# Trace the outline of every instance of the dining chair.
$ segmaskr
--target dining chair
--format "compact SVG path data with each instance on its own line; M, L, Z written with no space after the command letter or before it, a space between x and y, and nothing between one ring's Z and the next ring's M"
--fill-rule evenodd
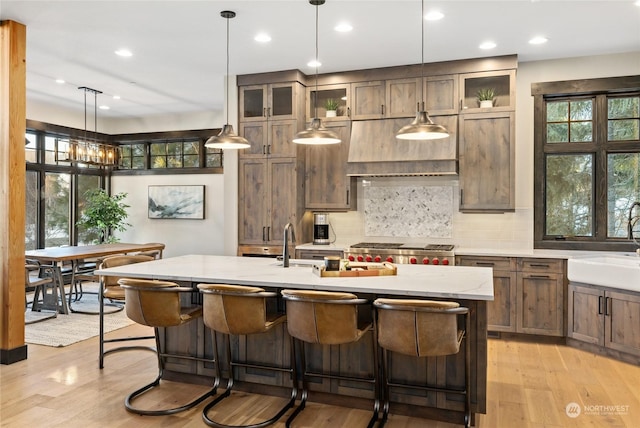
M28 305L26 293L33 291L33 299L31 303L31 312L44 314L42 316L32 317L25 317L25 324L30 324L57 317L58 310L57 306L58 294L58 290L55 277L52 268L43 266L37 261L26 260L25 267L25 308L28 309ZM56 301L56 307L52 310L42 310L42 303L39 301L41 295L44 302L45 296L49 296L48 300Z

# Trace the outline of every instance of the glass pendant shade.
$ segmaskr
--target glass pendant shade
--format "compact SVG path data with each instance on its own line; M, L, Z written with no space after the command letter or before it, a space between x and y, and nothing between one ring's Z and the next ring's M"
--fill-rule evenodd
M396 133L396 138L404 140L429 140L445 138L449 136L449 134L446 128L433 122L428 115L426 111L418 111L416 117L410 124L403 127Z
M320 118L313 118L308 128L296 134L292 142L299 144L316 145L336 144L341 142L340 138L333 132L323 126Z
M233 126L229 124L225 124L219 135L210 137L205 143L205 147L209 148L226 149L242 149L250 147L250 143L244 138L237 135L234 131Z

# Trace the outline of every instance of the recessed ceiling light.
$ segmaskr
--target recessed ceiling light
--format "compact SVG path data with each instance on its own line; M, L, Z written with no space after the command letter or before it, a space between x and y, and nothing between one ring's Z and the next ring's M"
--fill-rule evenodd
M258 33L254 38L255 41L262 43L266 43L272 40L270 36L268 34L264 33Z
M100 104L99 109L104 110L109 110L110 108L109 106L105 105L101 105Z
M313 67L311 68L320 67L322 65L321 62L320 62L316 60L312 60L307 63L308 68L309 67Z
M114 95L113 98L113 99L118 100L122 98L118 95Z
M115 51L115 54L122 57L130 57L133 55L131 51L123 48L124 49L119 49Z
M536 36L529 40L529 43L534 45L543 44L547 42L548 40L546 37L542 36Z
M479 46L480 49L486 50L495 48L497 46L495 42L489 41L488 41L481 43Z
M436 21L444 18L444 14L442 12L438 11L431 11L426 14L424 18L429 21Z
M343 22L344 23L340 23L334 27L334 30L338 32L349 32L353 30L353 28L349 23Z
M65 82L65 80L61 79L56 79L55 82L59 84L64 84Z

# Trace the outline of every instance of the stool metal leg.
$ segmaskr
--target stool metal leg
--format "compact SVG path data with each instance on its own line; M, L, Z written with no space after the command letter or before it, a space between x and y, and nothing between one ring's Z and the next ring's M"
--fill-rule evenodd
M231 351L230 335L225 334L226 340L226 354L229 365L229 375L225 391L205 406L202 413L203 421L209 426L221 428L261 428L273 424L285 414L288 410L294 406L297 395L298 387L297 371L295 367L295 353L293 339L291 339L291 369L286 368L266 366L235 362L232 360ZM287 372L291 372L292 382L292 389L289 401L272 417L264 421L255 424L243 425L228 425L215 421L208 416L209 411L217 404L231 395L231 391L234 383L234 366L248 367ZM217 356L217 345L214 330L214 351ZM221 375L217 365L217 377Z
M216 378L212 387L209 391L186 404L175 408L159 410L145 410L134 407L132 403L135 399L159 385L164 372L164 357L168 355L160 352L161 348L159 333L159 327L154 327L155 334L158 364L158 375L155 380L128 395L125 400L125 406L128 411L141 415L156 416L169 415L184 411L194 407L206 399L216 394L219 378ZM173 357L202 361L211 361L202 358L183 356L177 356L173 355ZM216 366L218 363L217 356L214 356Z

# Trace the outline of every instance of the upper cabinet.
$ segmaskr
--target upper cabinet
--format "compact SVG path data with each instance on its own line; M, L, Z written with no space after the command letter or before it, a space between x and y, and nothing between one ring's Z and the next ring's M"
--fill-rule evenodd
M442 75L440 76L433 76L425 77L424 82L424 90L426 102L426 111L431 115L449 115L458 113L458 75Z
M297 94L301 90L296 82L288 82L284 83L265 84L259 85L241 86L239 94L239 121L263 121L269 119L292 119L296 118L297 102Z
M409 78L407 79L395 79L386 81L385 104L385 117L392 118L412 117L416 115L420 94L421 79L417 78Z
M464 114L469 113L475 113L491 111L515 111L515 70L503 70L496 71L460 74L460 89L461 95L460 108L460 112ZM491 91L494 93L492 107L481 107L478 95L484 91Z
M239 157L244 158L279 157L296 157L296 144L292 141L294 136L299 130L299 122L296 120L286 120L268 121L264 121L257 121L241 122L239 125L239 134L248 140L251 146L239 152Z
M351 90L352 98L351 102L352 114L352 119L356 120L373 119L377 119L385 117L385 81L381 81L360 82L351 84Z
M351 114L350 103L350 84L338 84L334 85L328 85L318 86L317 91L315 86L311 86L307 87L306 117L308 122L315 117L321 118L323 122L330 121L343 121L350 118Z

